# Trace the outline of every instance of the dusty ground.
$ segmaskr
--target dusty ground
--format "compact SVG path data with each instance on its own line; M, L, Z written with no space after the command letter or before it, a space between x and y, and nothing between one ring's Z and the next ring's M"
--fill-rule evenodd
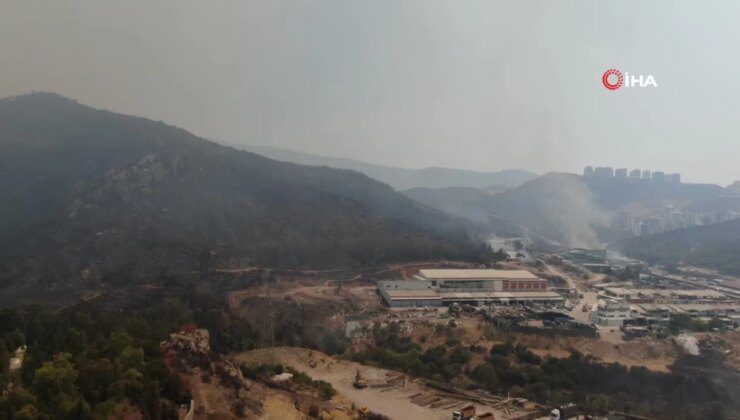
M240 418L233 414L232 405L236 398L236 394L232 389L222 386L215 376L210 376L210 382L204 382L202 378L200 369L196 369L188 374L180 372L179 375L185 385L190 391L195 403L195 419L211 418L226 419L235 419ZM255 413L258 409L260 405L260 401L265 398L266 393L266 389L259 384L253 383L249 391L249 395L253 405L247 418L255 418Z
M618 363L630 366L644 366L652 370L665 372L681 352L671 339L642 339L625 342L621 341L617 342L601 339L594 339L582 337L553 337L518 333L509 335L504 333L490 341L484 336L478 321L474 319L463 319L459 326L467 332L461 336L468 339L463 344L475 344L488 349L495 344L504 342L512 337L516 343L522 343L535 353L543 357L547 356L560 358L567 357L574 351L593 356L600 361L607 363ZM740 334L738 345L740 351Z
M284 394L275 392L267 396L263 405L263 410L264 414L259 418L263 420L299 420L307 418L305 415L296 409L291 398Z
M299 348L279 347L253 351L234 355L233 359L238 362L253 363L281 363L305 372L313 378L329 382L342 395L358 407L366 407L370 410L388 416L393 419L414 419L447 420L451 417L451 409L424 407L411 403L410 397L419 393L433 393L434 391L415 381L407 381L395 388L377 388L355 389L351 384L358 370L371 384L383 381L387 370L380 369L351 362L339 360L315 351ZM491 411L499 418L507 418L505 413L476 403L479 412ZM313 369L308 363L313 360L317 365Z
M311 418L306 414L306 405L314 405L320 407L322 419L327 420L348 420L357 418L357 412L352 409L352 402L342 395L336 395L329 401L316 400L312 394L306 394L301 391L294 392L286 390L271 388L260 382L248 381L248 387L237 391L230 387L222 384L216 375L211 374L203 375L198 367L187 373L179 372L179 375L190 392L195 402L195 414L194 419L215 419L224 420L244 418L251 419L282 420L299 420ZM239 417L233 413L233 405L241 397L247 405L247 411L245 417ZM209 379L204 381L203 377L208 375ZM304 411L299 410L300 405Z
M240 291L231 292L228 297L230 308L238 308L240 302L247 298L256 297L265 297L269 296L277 300L291 300L308 304L318 304L330 302L351 304L369 308L378 306L380 302L375 291L377 287L349 282L343 282L340 288L335 281L318 280L311 283L307 282L293 283L280 281L268 286L262 286Z
M606 363L619 363L629 366L643 366L656 371L668 371L668 367L676 360L680 350L671 339L657 339L649 338L623 342L619 337L612 340L603 338L609 331L601 331L602 338L598 339L579 337L552 337L543 335L494 333L492 337L486 337L485 322L477 317L463 317L456 320L459 324L456 335L465 346L476 345L489 349L493 345L511 339L528 347L539 356L568 357L572 351L578 351ZM447 319L439 319L431 316L401 320L412 324L411 335L418 344L421 337L425 337L425 342L421 344L424 349L445 344L446 335L435 334L434 327L437 323L446 324ZM740 364L740 333L737 334L737 359ZM621 337L621 332L617 332L618 336ZM474 358L479 355L474 353Z
M722 342L726 343L729 351L726 355L727 364L736 369L740 369L740 331L731 331L720 334L709 334L714 338Z
M549 337L519 334L516 341L525 344L532 351L540 356L563 357L568 357L573 350L592 356L605 363L618 363L628 366L643 366L651 370L667 372L669 367L676 359L680 351L672 340L646 339L635 340L618 344L598 339L563 337Z

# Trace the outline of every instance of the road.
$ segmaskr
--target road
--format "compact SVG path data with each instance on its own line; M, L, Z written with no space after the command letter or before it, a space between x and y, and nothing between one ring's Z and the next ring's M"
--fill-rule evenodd
M591 320L589 319L589 315L594 306L597 302L597 296L596 292L581 292L584 297L580 300L579 304L574 307L569 313L569 315L579 322L587 324L591 324ZM589 312L583 312L582 308L584 304L589 308Z

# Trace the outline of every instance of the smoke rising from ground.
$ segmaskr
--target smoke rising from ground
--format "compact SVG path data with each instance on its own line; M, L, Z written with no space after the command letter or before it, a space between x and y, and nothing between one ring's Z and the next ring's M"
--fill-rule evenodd
M545 216L549 222L559 229L564 242L571 247L596 248L601 245L594 227L599 226L606 226L608 222L608 215L594 202L588 189L577 177L561 174L549 174L545 176L548 182L547 191L543 197L542 208Z

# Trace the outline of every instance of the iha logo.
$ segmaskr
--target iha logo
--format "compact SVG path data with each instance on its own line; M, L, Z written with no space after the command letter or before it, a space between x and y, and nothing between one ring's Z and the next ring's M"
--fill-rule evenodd
M658 87L657 83L652 75L632 75L627 72L623 75L618 69L609 69L602 74L602 82L605 88L609 90L616 90L622 87L638 87L642 88L647 87Z
M623 76L621 72L615 69L610 69L603 73L602 82L606 88L610 90L614 90L618 89L622 86L624 81Z

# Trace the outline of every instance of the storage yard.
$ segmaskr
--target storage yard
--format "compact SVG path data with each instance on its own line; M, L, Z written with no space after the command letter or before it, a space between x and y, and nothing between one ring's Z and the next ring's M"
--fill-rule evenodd
M497 418L510 419L517 418L532 413L543 413L547 408L520 398L509 398L491 395L484 392L469 391L424 380L416 380L400 373L363 365L334 358L318 352L299 348L280 347L243 353L233 356L234 361L248 364L281 363L307 373L312 377L331 383L336 390L358 406L394 419L420 419L449 420L453 410L460 409L471 404L475 405L478 413L491 412ZM367 379L369 387L360 389L353 385L357 372Z

